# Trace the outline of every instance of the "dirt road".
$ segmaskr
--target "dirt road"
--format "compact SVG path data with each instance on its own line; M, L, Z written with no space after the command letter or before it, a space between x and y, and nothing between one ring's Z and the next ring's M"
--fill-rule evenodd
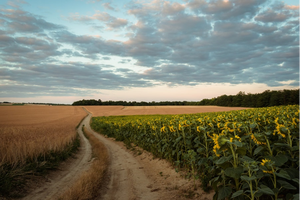
M173 200L190 199L207 200L212 199L213 193L207 194L203 192L199 187L194 191L192 181L189 181L182 177L180 173L175 172L174 167L164 160L155 159L152 154L136 147L135 150L128 150L122 142L118 142L113 139L104 137L102 134L96 133L91 129L89 124L92 114L86 110L89 114L82 122L78 129L82 146L76 160L71 161L67 166L61 168L61 171L55 173L49 176L48 182L47 182L39 188L28 195L24 200L51 199L57 199L61 193L67 190L80 174L89 168L89 163L91 159L91 148L89 142L83 135L81 130L83 125L92 133L107 147L110 158L109 168L102 186L99 190L99 195L96 199L107 200Z
M107 176L107 185L101 189L101 193L102 193L98 199L111 200L116 200L120 199L125 200L140 199L149 200L158 199L156 193L151 192L151 182L144 171L142 166L133 155L123 149L122 146L118 145L113 141L95 132L90 128L89 123L85 123L86 128L96 136L107 148L109 153L110 159L110 164ZM91 119L91 114L89 114L88 119Z

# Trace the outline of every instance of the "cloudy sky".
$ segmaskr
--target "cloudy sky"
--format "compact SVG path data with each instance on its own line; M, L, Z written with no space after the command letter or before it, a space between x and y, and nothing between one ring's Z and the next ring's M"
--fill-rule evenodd
M299 88L299 0L293 0L138 0L53 0L49 1L31 0L14 0L10 1L0 0L0 101L70 103L82 99L90 99L138 101L198 101L204 98L211 98L226 94L237 94L240 90L249 93L259 93L265 90L294 89Z

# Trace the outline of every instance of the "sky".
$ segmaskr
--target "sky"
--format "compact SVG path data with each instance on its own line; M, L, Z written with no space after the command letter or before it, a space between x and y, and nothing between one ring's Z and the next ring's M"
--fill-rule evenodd
M299 89L299 0L135 0L53 0L49 1L31 0L0 0L0 101L22 102L59 103L71 104L82 99L100 99L104 101L198 101L223 95L233 95L241 91L248 93L260 93L266 90Z

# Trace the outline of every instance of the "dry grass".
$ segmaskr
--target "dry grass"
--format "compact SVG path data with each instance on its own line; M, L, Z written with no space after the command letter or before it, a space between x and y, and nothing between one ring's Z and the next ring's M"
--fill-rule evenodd
M0 109L1 116L0 117L0 166L3 164L8 164L14 166L21 166L28 161L33 161L39 157L39 156L47 154L49 152L61 151L76 138L76 127L81 120L86 114L84 110L80 107L66 106L1 106Z
M92 146L93 155L94 157L91 166L88 171L83 173L79 178L72 186L69 190L64 193L59 199L70 200L88 199L92 199L96 196L99 189L99 186L103 180L104 174L108 167L109 158L107 150L104 144L103 144L91 133L84 128L84 133L88 138Z

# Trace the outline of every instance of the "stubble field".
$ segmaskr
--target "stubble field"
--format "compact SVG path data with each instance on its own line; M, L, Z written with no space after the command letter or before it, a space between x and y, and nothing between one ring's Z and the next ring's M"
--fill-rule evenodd
M219 112L235 110L240 110L247 109L244 107L232 107L210 106L85 106L85 108L89 110L93 115L94 117L99 116L110 116L131 115L144 115L165 114L190 114L194 113L215 112Z

